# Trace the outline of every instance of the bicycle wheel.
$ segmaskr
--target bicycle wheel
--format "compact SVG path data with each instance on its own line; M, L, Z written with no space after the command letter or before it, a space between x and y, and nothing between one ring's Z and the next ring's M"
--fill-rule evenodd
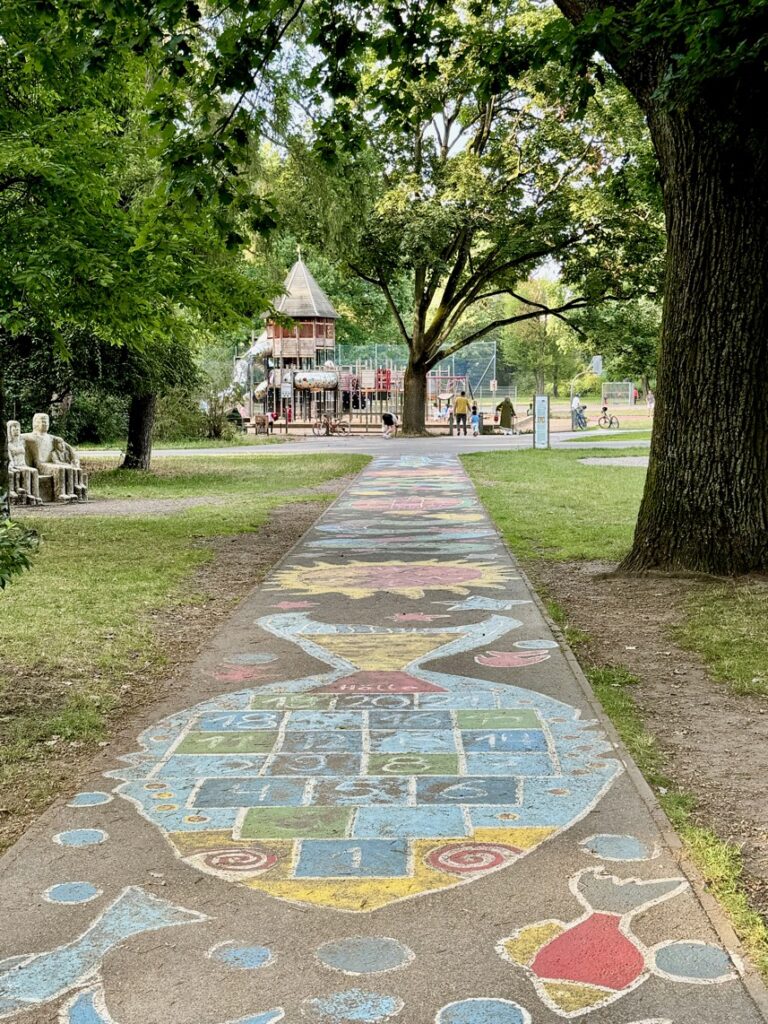
M314 435L318 437L325 435L325 424L321 421L317 421L312 424L312 430Z
M619 419L615 416L611 416L610 421L610 429L619 429Z
M349 433L349 424L345 421L338 421L334 426L334 431L342 435L347 436Z
M611 420L604 414L599 417L597 423L599 428L609 428Z

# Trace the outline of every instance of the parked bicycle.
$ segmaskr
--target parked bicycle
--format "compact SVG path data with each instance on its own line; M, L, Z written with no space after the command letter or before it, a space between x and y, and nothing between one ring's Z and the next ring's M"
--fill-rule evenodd
M319 420L314 422L312 426L312 431L315 436L326 436L335 435L348 436L350 433L350 427L349 423L343 420L334 419L329 416L324 416Z
M606 429L619 429L619 419L614 415L608 414L607 410L604 410L598 420L598 427Z

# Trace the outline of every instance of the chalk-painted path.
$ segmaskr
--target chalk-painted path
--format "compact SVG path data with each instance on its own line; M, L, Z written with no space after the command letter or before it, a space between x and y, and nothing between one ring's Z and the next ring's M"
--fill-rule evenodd
M0 864L0 1020L70 1024L312 1024L395 1021L404 1024L548 1024L570 1018L605 1024L754 1024L765 1020L655 823L659 814L605 731L569 654L558 646L533 596L492 528L455 456L394 455L375 460L263 586L245 601L190 675L188 686L143 728L106 752L87 787L45 815Z

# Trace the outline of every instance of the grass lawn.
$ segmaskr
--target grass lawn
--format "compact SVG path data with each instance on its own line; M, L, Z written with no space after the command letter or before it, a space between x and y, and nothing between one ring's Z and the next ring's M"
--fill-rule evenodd
M193 438L176 441L161 441L153 442L153 450L198 449L238 447L249 447L284 443L287 437L278 435L248 434L237 433L231 438L217 440L213 439ZM125 440L121 439L110 443L96 445L87 443L77 445L78 451L124 450Z
M107 716L121 700L121 687L128 678L138 687L162 666L162 654L153 629L152 615L170 606L194 603L199 597L185 590L185 580L214 555L207 539L259 530L274 508L296 502L329 503L334 489L310 490L358 470L368 461L365 456L304 455L276 458L239 456L228 459L182 458L159 462L153 474L113 470L91 472L93 497L174 498L209 496L213 502L160 515L34 517L43 545L32 569L0 595L3 614L0 619L0 787L7 786L27 763L41 760L46 742L91 743L104 736ZM38 804L47 796L40 792Z
M577 451L550 450L541 452L491 453L464 456L464 463L489 510L513 551L522 559L587 560L619 561L629 548L646 475L642 468L587 466L580 462L585 453ZM758 581L721 581L702 591L688 602L686 620L674 637L682 646L700 653L716 677L738 694L753 693L768 695L768 586ZM647 455L646 449L622 449L621 455Z
M611 430L606 430L599 428L590 429L590 430L575 438L568 438L562 443L579 443L586 442L599 444L608 442L612 440L617 441L650 441L651 437L651 430L627 430L618 432Z
M579 462L584 452L552 450L540 452L492 453L463 456L463 462L488 509L511 548L523 561L543 559L565 562L584 560L618 561L630 545L646 473L642 468L585 466ZM736 929L763 977L768 980L768 925L751 907L741 878L743 869L740 849L693 820L694 801L663 775L660 754L653 737L646 731L630 693L637 681L624 667L587 668L591 683L629 750L648 779L708 885L730 915ZM768 587L763 581L714 582L688 601L684 620L673 639L704 657L713 675L737 694L768 694ZM549 610L576 649L587 638L568 628L567 612L552 603ZM646 449L626 449L621 454L647 454Z

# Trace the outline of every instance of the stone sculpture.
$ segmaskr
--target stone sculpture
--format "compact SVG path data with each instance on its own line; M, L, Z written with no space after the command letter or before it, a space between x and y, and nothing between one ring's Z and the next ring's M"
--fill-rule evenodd
M39 475L37 470L27 464L25 443L22 438L20 425L18 421L12 420L7 423L9 485L11 500L21 501L31 504L42 504L39 492Z
M64 439L49 433L49 417L43 413L37 413L33 418L33 432L21 434L17 421L10 421L7 426L9 445L9 465L12 494L17 500L21 497L36 504L46 501L85 501L87 497L87 477L82 469L76 452Z

